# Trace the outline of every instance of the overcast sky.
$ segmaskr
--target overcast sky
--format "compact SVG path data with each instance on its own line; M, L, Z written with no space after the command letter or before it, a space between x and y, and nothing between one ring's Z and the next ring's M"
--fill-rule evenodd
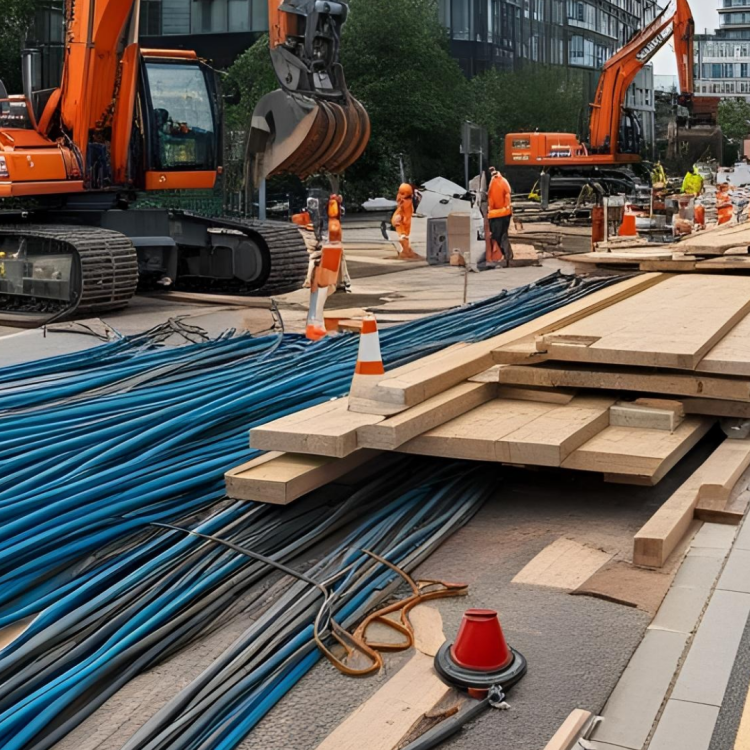
M716 9L719 5L720 0L689 0L696 22L696 31L703 34L707 28L711 32L719 26L719 15ZM660 51L654 60L655 74L660 75L676 75L676 66L673 47L669 44Z

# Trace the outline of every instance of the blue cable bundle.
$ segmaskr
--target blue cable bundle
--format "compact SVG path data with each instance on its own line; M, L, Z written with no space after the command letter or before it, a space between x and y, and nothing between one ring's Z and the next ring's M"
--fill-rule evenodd
M299 335L235 336L172 348L157 348L147 334L102 345L89 351L0 370L0 627L41 611L25 634L0 654L0 735L2 747L50 747L49 738L62 736L127 680L204 629L234 594L221 586L241 573L248 586L269 571L226 552L172 533L157 532L148 524L200 517L196 526L262 546L267 523L287 529L281 548L270 531L268 552L283 559L298 546L303 549L314 513L299 527L294 519L312 510L270 511L262 506L228 505L223 495L223 473L259 454L248 447L249 428L348 392L358 347L357 336L342 334L312 345ZM380 332L385 367L393 368L458 342L484 340L582 297L612 281L582 281L556 274L528 287ZM318 658L314 648L286 667L284 679L265 675L231 704L232 732L221 731L221 743L194 747L234 747L229 739L250 730L245 718L258 712ZM349 623L363 611L356 607L340 614ZM217 599L203 582L205 576L222 594ZM64 655L48 650L56 643ZM161 627L164 639L152 638ZM234 596L247 589L238 584Z

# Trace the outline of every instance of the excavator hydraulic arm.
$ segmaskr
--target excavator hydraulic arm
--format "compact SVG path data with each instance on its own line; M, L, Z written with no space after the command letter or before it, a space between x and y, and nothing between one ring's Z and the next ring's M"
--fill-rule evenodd
M348 13L348 4L329 0L269 0L270 55L281 88L261 99L253 113L248 149L253 159L253 175L256 184L273 174L290 173L303 178L318 172L341 173L361 156L370 138L370 122L366 110L349 92L339 58L341 32Z
M618 146L620 123L628 89L640 71L669 40L673 39L678 65L682 102L688 104L693 92L693 58L695 26L693 17L687 0L676 0L676 9L671 16L667 5L652 23L637 34L631 41L608 60L603 67L591 113L589 142L591 151L595 153L616 153Z

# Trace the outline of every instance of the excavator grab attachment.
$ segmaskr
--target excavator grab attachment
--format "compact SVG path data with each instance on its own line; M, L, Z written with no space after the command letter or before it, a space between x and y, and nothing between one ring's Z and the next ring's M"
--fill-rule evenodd
M253 160L253 177L256 184L274 174L291 173L303 178L322 171L338 175L359 158L367 145L370 135L370 122L366 110L349 92L339 60L339 40L348 12L347 3L322 0L269 0L269 18L271 57L281 88L263 97L253 113L247 149Z

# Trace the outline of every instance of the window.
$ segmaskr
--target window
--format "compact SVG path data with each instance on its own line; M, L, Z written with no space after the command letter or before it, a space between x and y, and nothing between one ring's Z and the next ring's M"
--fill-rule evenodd
M154 169L177 170L214 169L216 162L216 142L214 112L205 74L200 66L192 64L150 63L145 64L151 104L151 122L154 134L151 162Z
M452 10L451 27L453 39L460 40L468 40L471 38L470 17L470 0L452 0Z

